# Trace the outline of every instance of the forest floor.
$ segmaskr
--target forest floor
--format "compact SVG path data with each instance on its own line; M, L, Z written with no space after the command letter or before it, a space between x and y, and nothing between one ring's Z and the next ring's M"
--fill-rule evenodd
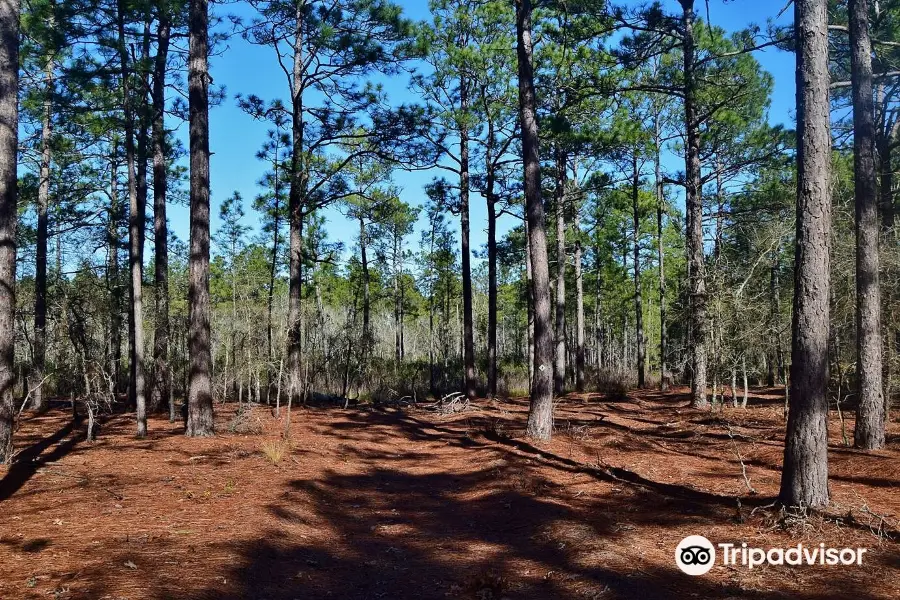
M99 442L85 444L64 410L26 418L17 436L18 464L0 474L0 598L224 600L500 598L597 598L868 599L900 597L900 415L893 414L888 450L865 454L843 446L838 414L832 411L830 457L832 506L826 513L803 517L783 514L771 505L778 491L784 426L780 390L755 390L748 409L690 410L684 389L674 393L636 392L619 398L573 394L558 401L554 441L535 445L523 436L528 400L478 401L466 412L446 416L421 408L297 408L293 411L289 452L276 465L263 449L276 447L285 425L260 406L241 424L257 433L228 433L234 406L218 407L218 437L186 440L179 425L154 417L147 440L134 439L133 415L114 416L101 428ZM677 570L673 551L680 540L690 534L757 547L827 546L869 548L862 566L716 566L706 575L691 578Z

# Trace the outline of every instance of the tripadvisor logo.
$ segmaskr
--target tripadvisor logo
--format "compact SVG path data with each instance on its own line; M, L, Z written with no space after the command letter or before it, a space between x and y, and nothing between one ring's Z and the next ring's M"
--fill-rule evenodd
M768 549L749 547L747 543L736 544L730 543L719 543L714 546L707 538L697 535L692 535L683 539L675 549L675 564L685 573L693 576L702 575L710 571L716 560L716 546L721 552L722 564L726 566L742 566L751 569L764 565L825 565L829 566L842 565L861 565L867 548L827 548L824 543L808 546L801 543L789 548L772 548Z
M715 557L716 553L713 545L707 538L697 535L692 535L683 539L678 545L675 551L675 560L678 567L684 572L689 575L696 576L705 574L711 569L715 561Z

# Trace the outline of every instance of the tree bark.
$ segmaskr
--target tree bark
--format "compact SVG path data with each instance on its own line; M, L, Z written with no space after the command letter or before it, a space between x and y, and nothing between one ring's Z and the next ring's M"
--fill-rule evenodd
M125 147L129 200L129 243L131 344L129 397L132 398L136 410L137 434L139 438L146 436L147 431L146 410L144 348L143 307L142 285L143 281L142 246L142 229L145 217L141 207L138 192L135 151L135 117L132 102L132 92L130 83L131 73L128 48L125 33L125 6L123 0L119 0L118 11L118 37L125 126Z
M532 35L531 29L532 7L531 0L516 0L517 56L520 118L523 156L525 197L532 271L532 284L534 308L534 366L529 413L526 432L529 437L539 440L549 440L552 434L553 422L553 376L552 363L553 345L550 309L550 283L544 211L541 195L541 185L538 128L536 113L537 104L534 83Z
M395 364L398 368L402 360L403 354L402 327L402 299L400 293L400 258L401 246L399 233L395 231L393 243L393 270L394 304L395 338Z
M473 400L476 396L476 381L474 339L473 297L471 271L470 232L469 198L470 192L469 153L469 133L465 126L460 132L460 210L461 232L461 253L463 308L463 352L465 376L465 391L468 398ZM464 115L468 110L468 81L465 76L460 76L460 110Z
M145 20L141 48L141 56L132 66L139 82L129 100L135 102L131 107L131 117L127 125L134 133L134 158L133 165L136 194L136 204L129 210L129 231L130 259L132 263L139 263L141 278L140 303L142 308L143 261L146 232L146 212L148 187L147 176L149 124L146 99L149 92L148 73L142 66L148 63L150 40L150 24L148 15ZM136 288L132 283L131 292L132 309L129 313L129 406L134 406L138 414L138 430L142 421L146 422L146 368L143 348L138 349L137 339L144 340L143 313L133 309L137 300L135 296ZM144 408L139 407L138 394L139 388L144 398L142 404ZM132 225L132 215L138 217ZM132 235L131 226L137 227ZM129 50L134 56L134 46ZM145 381L138 383L139 377ZM136 331L139 324L141 331ZM123 58L123 66L127 63ZM139 73L137 65L142 69Z
M498 375L497 356L498 286L496 232L497 213L496 215L495 178L492 153L494 143L493 122L488 122L489 140L485 162L487 166L486 183L487 215L488 220L487 237L488 271L488 320L487 343L487 370L488 396L494 398L497 394L497 381Z
M555 341L554 388L555 394L562 394L564 390L566 370L566 337L565 332L566 322L565 315L566 303L565 280L566 256L565 234L566 174L566 157L558 145L556 151L556 230L557 242L556 253L557 263L555 321Z
M602 263L600 259L601 252L599 243L595 239L594 250L594 265L596 281L595 290L594 325L594 335L596 348L595 365L599 375L600 370L605 366L605 343L603 325L601 321L603 290Z
M121 293L119 270L119 252L121 245L121 241L119 237L119 226L120 212L118 190L118 140L114 137L111 150L110 177L110 204L108 218L107 240L108 248L107 273L107 284L109 296L109 308L108 365L109 373L112 378L110 393L114 400L120 390L121 378Z
M582 262L583 256L580 223L580 212L576 205L573 222L574 242L574 270L576 290L576 328L575 383L577 392L583 392L585 388L585 322L583 268Z
M827 393L828 373L830 241L831 212L830 199L830 170L831 150L827 23L827 0L796 0L795 5L795 33L797 53L797 210L794 300L792 334L792 360L789 385L790 403L780 495L780 500L784 505L816 508L827 506L829 499L828 484L827 429L828 407Z
M524 224L525 236L525 262L527 293L526 309L527 317L527 352L528 378L529 394L531 394L534 374L534 295L532 263L530 245L530 232L526 215Z
M194 437L205 437L214 435L214 423L211 379L212 375L209 274L210 248L210 199L209 178L210 172L208 96L208 0L191 0L189 20L190 192L189 334L190 367L186 435Z
M640 266L640 209L639 205L640 183L640 176L637 153L633 154L632 175L633 245L633 267L635 295L635 313L636 319L635 326L638 387L642 389L646 386L646 354L643 323L643 309Z
M153 144L154 242L155 324L153 358L154 362L153 377L149 409L152 413L160 411L164 404L171 402L170 377L168 360L170 329L169 312L168 257L168 238L166 197L167 193L167 164L165 132L165 84L171 28L165 2L160 2L159 21L157 37L157 55L155 60L152 98L153 108L152 140Z
M856 269L857 383L858 404L854 438L855 446L862 449L879 449L885 444L885 406L882 384L882 354L881 309L879 271L879 231L877 181L875 154L875 132L872 75L872 52L869 31L867 0L850 0L848 5L851 54L851 77L853 101L856 240Z
M770 341L774 346L767 360L767 385L772 388L776 383L776 369L779 369L781 357L779 326L780 304L780 285L779 281L780 259L780 247L773 248L770 271L769 296L770 307L769 312L769 328ZM777 377L781 378L782 373L779 372Z
M434 254L436 230L435 220L431 218L431 227L429 241L428 267L429 271L429 295L428 300L429 322L429 348L428 352L429 368L429 391L433 396L437 396L437 387L435 361L435 294L436 272Z
M0 465L11 461L13 454L12 441L16 411L14 396L15 375L14 366L15 327L16 239L17 210L18 116L19 50L19 0L1 0L0 5L0 125L0 220Z
M655 179L657 242L658 275L660 330L660 390L665 392L668 388L668 381L666 360L667 355L666 290L666 281L664 264L663 219L665 211L665 199L661 168L661 148L659 118L658 115L655 121Z
M289 195L289 290L287 351L288 357L288 392L289 406L299 401L302 377L301 367L302 335L302 236L306 190L306 179L304 154L303 80L304 2L297 2L292 79L292 143L291 181Z
M275 362L274 339L274 328L273 323L274 311L275 288L278 269L279 247L279 242L281 226L281 182L279 170L281 163L281 125L278 125L274 139L273 181L273 199L274 203L273 218L273 238L267 295L267 354L268 358L267 375L267 400L273 384L272 378ZM280 376L276 384L280 388ZM282 367L279 362L279 374Z
M371 337L370 314L371 310L370 287L370 276L368 264L367 247L367 235L364 217L361 215L359 219L360 233L360 247L361 267L363 280L362 333L364 347L363 356L367 356L371 349Z
M31 408L37 411L44 411L47 407L47 400L43 388L47 341L46 323L47 309L47 266L48 244L48 215L52 154L51 140L52 136L52 120L54 85L54 62L52 58L46 64L44 83L45 84L42 117L41 148L41 159L39 173L36 240L34 327L34 345L30 387L32 396Z
M683 9L684 105L686 142L685 146L686 200L688 217L687 240L689 270L691 322L690 349L692 360L692 375L691 396L693 408L707 408L709 404L706 395L707 369L707 316L704 253L704 232L703 228L700 171L700 144L695 102L696 90L695 71L694 0L680 0Z

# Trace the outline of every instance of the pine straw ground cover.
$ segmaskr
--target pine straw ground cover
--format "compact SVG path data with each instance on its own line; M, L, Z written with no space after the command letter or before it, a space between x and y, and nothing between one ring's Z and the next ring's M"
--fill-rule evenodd
M199 599L590 598L874 599L900 597L900 545L896 539L900 510L900 432L894 415L888 450L866 454L844 447L836 411L832 415L830 464L833 507L824 515L786 515L769 506L778 490L784 424L779 392L757 391L746 410L694 411L681 393L635 392L622 399L571 395L558 402L555 440L535 445L522 437L528 401L476 402L465 412L445 416L422 408L384 409L295 408L289 442L280 440L283 424L261 407L254 412L257 427L229 434L234 407L218 407L220 435L213 439L184 439L179 425L152 418L148 440L135 440L131 415L117 416L104 425L98 442L87 445L62 411L27 419L18 433L19 464L0 474L0 598L169 599ZM791 547L799 543L870 548L861 567L715 567L708 575L692 578L679 572L673 561L675 545L688 534L701 534L716 542L746 542L755 547ZM270 454L283 443L277 462Z

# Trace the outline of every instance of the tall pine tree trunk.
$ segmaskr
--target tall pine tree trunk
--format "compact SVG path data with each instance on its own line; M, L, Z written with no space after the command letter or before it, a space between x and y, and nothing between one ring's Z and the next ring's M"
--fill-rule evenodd
M465 391L468 398L473 400L476 396L476 382L474 336L473 297L471 270L469 197L470 193L469 150L468 130L463 128L460 132L460 209L461 231L461 255L463 306L463 354L465 377ZM468 110L468 80L463 75L460 79L460 110L464 115Z
M121 379L121 321L122 299L119 271L119 252L121 245L119 230L120 210L118 188L118 140L114 137L111 147L110 178L110 204L108 213L107 236L108 253L107 262L107 284L109 296L108 363L109 374L112 379L110 393L114 400L120 391Z
M658 275L660 330L660 391L666 391L668 387L667 367L666 363L667 355L666 292L666 283L664 263L665 255L663 237L663 218L665 210L665 200L661 167L661 137L659 115L655 120L655 159L654 163L655 173L655 180L657 240Z
M436 273L434 253L436 231L435 222L431 217L431 228L429 240L428 269L428 277L429 275L428 287L429 295L428 300L429 322L429 347L428 351L429 371L429 391L433 396L437 396L437 387L435 361L435 293Z
M168 362L169 339L170 335L168 268L168 235L166 207L167 183L167 165L165 131L165 85L170 37L170 24L165 2L160 2L157 40L157 55L155 60L152 98L153 106L152 140L153 144L154 238L155 326L153 356L154 366L149 410L157 413L165 404L171 402L170 377Z
M297 2L293 65L292 130L293 145L289 199L289 287L287 347L288 391L289 405L299 401L302 377L301 366L302 338L301 306L302 298L302 232L303 226L306 182L304 150L303 85L304 2Z
M556 147L556 229L557 243L556 254L557 260L555 334L554 392L561 395L564 389L566 370L566 337L565 333L566 321L565 317L566 301L565 281L566 257L565 232L566 176L566 158L561 149Z
M129 53L125 33L125 3L120 0L118 7L118 38L125 123L125 148L129 203L129 251L130 295L131 303L129 315L131 326L130 378L129 395L136 410L137 436L144 437L147 431L145 382L143 310L143 297L142 230L145 216L141 209L138 187L135 151L135 118L130 80L132 75L129 63Z
M362 318L362 329L363 351L360 353L364 361L367 360L372 348L372 340L370 320L371 308L370 276L368 263L367 246L367 234L364 218L361 213L359 220L360 234L359 240L361 264L363 293Z
M371 351L372 339L372 297L369 272L368 237L365 220L361 215L359 221L359 255L363 278L363 341L364 347L363 356L367 355Z
M47 311L47 266L48 244L48 215L52 153L51 141L54 82L54 63L52 59L47 61L44 83L45 87L42 116L41 147L41 159L39 173L36 240L34 327L34 351L31 376L32 409L43 412L47 407L47 401L43 388L47 341L46 323Z
M595 243L593 249L595 262L594 267L596 280L595 287L594 326L594 336L596 349L595 364L598 374L605 364L604 343L605 345L603 325L601 321L603 289L602 264L600 258L600 246L595 237Z
M795 0L795 41L797 52L797 211L794 298L792 336L792 362L790 372L790 402L780 494L780 501L787 506L825 507L829 500L828 484L827 429L828 407L827 391L828 375L830 240L831 215L830 188L831 147L828 62L828 17L826 0Z
M780 247L775 247L772 252L772 259L770 268L769 299L770 304L769 313L769 324L768 329L771 342L774 346L771 350L767 359L767 384L770 388L776 384L776 371L779 367L781 358L779 326L780 304L780 286L779 281L780 259ZM779 380L782 374L778 372Z
M399 236L395 231L393 243L393 279L395 335L395 364L398 368L402 360L403 350L401 325L402 321L402 299L400 295L400 244Z
M498 342L497 337L498 315L498 282L497 263L496 228L497 215L496 202L493 196L493 192L489 190L488 211L488 239L487 243L488 261L488 337L487 343L488 355L488 395L493 399L497 394L498 366Z
M524 223L525 237L525 262L527 293L526 309L527 315L527 329L526 333L527 341L527 353L528 377L529 395L531 392L534 375L534 302L533 274L531 260L530 239L530 233L527 218Z
M705 408L709 406L706 394L707 368L707 317L701 189L699 125L696 112L696 93L694 21L694 0L680 0L683 10L683 58L685 131L686 135L685 154L686 169L687 239L691 320L690 346L692 369L692 407Z
M11 461L13 454L12 440L16 410L14 398L15 296L17 197L18 130L19 0L1 0L0 5L0 121L3 125L0 129L0 465Z
M882 384L882 344L879 269L879 235L873 90L872 85L872 54L869 33L867 0L850 0L848 5L851 55L851 75L853 102L856 239L857 398L858 404L854 439L856 448L875 449L883 447L885 442L885 407Z
M576 290L576 331L575 382L577 392L583 392L585 388L585 370L586 354L585 345L585 320L584 297L583 264L582 266L583 254L580 224L580 212L576 206L573 222L574 242L574 270Z
M210 195L209 182L210 172L208 96L208 0L190 0L189 27L190 183L190 254L189 277L189 341L190 367L186 435L197 437L214 435L214 421L211 377L212 369L210 321L209 263L210 259Z
M520 120L522 143L526 213L532 274L532 287L534 311L534 366L526 434L533 439L548 440L552 436L553 420L553 335L550 306L550 283L547 242L543 202L541 196L541 184L538 128L536 111L537 105L534 82L532 34L531 30L532 10L531 0L516 0L517 53Z
M267 377L267 395L272 389L272 378L275 362L273 321L275 290L279 253L279 246L281 210L280 202L281 196L281 184L279 176L280 158L280 126L274 139L275 147L274 146L275 158L273 165L273 188L274 200L273 223L273 242L269 270L269 278L267 294L267 354L268 358ZM280 386L280 380L277 385Z
M646 383L645 379L646 355L643 321L643 309L640 266L640 209L639 205L640 177L637 154L633 154L632 193L633 223L633 265L635 296L635 312L636 319L635 326L638 384L638 388L644 388Z
M498 282L497 265L496 224L497 223L495 188L495 174L493 162L494 132L492 120L488 125L488 144L486 150L485 162L487 166L486 181L487 216L488 220L487 237L488 272L488 320L487 343L487 370L488 396L492 398L496 397L498 372L497 361Z

